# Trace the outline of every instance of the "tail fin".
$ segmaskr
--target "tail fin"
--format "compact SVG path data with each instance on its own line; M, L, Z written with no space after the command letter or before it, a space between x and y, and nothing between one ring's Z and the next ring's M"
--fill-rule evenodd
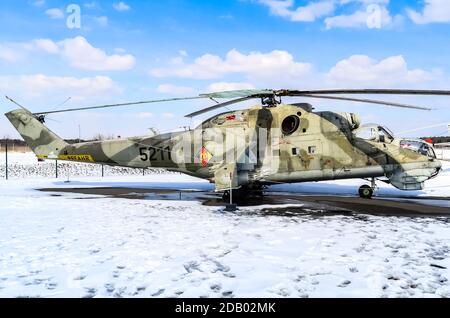
M66 142L55 134L33 116L33 114L24 109L18 109L5 114L5 115L20 134L35 154L40 158L56 158L63 149L69 145Z

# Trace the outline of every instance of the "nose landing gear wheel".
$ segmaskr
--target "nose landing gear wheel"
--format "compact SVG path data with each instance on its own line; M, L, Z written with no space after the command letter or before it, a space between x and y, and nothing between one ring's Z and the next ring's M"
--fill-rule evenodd
M359 188L359 194L361 198L367 199L371 199L373 197L374 191L371 187L367 185L364 185Z

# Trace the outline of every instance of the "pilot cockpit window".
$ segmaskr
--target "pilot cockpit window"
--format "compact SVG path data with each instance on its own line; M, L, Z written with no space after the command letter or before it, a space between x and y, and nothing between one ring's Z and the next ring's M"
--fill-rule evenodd
M388 143L392 142L394 139L393 133L388 129L384 127L375 125L371 125L369 126L364 126L360 128L356 131L355 132L356 137L366 140L370 141Z
M389 137L389 135L387 135L385 130L381 130L380 128L379 132L378 137L379 135L379 141L384 143Z
M387 128L385 127L379 126L378 129L379 141L382 142L391 142L394 140L394 136L392 132Z
M418 153L424 156L427 156L431 158L436 158L436 154L432 146L432 145L429 144L421 140L411 140L405 139L400 142L400 144L401 148L406 149L408 149Z
M375 141L377 137L377 129L374 127L363 127L359 129L358 130L355 134L357 137L362 139L371 141Z

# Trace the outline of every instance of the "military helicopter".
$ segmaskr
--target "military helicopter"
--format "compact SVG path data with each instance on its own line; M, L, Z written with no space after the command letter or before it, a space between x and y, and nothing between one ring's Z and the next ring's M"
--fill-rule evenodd
M450 91L433 90L383 89L332 89L328 90L241 90L204 94L193 97L166 99L33 113L17 103L20 108L5 114L34 152L38 158L92 163L135 168L162 168L209 180L215 184L215 191L223 193L224 200L252 195L262 195L265 187L276 184L358 178L371 182L359 188L359 195L363 198L372 199L377 179L386 182L401 190L420 190L424 188L424 182L439 175L442 165L437 159L432 145L425 143L410 147L383 125L362 125L357 114L344 112L314 111L313 105L306 103L283 104L282 97L315 98L365 103L421 110L432 110L428 108L372 99L355 98L341 95L405 95L450 96ZM215 110L248 100L259 99L261 103L251 108L221 113L205 121L196 128L181 132L113 140L68 144L45 126L45 117L50 114L175 101L185 101L195 99L212 99L216 104L185 116L191 118ZM219 98L227 101L218 102Z

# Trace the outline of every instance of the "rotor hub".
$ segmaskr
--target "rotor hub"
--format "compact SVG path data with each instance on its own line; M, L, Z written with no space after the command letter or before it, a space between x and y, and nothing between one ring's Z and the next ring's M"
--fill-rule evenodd
M270 107L277 107L282 102L281 97L274 94L273 95L261 97L261 102L263 106Z

